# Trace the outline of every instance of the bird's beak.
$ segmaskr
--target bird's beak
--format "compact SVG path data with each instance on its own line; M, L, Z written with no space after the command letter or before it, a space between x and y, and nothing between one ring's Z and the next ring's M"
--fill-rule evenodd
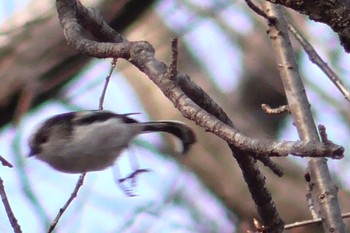
M28 156L28 157L32 157L36 155L37 153L37 151L33 148L31 148L29 153Z

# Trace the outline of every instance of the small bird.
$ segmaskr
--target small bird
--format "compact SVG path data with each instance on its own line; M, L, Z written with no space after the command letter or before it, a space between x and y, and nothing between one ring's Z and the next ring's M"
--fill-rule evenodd
M140 122L129 117L130 114L118 114L108 111L98 110L96 111L88 111L70 112L53 116L45 121L30 138L29 142L30 152L29 156L34 156L38 159L47 163L52 167L62 172L71 173L81 173L102 170L110 166L112 166L121 153L123 149L127 148L132 139L140 134L155 132L166 132L175 136L181 140L182 144L181 154L186 153L190 147L196 140L195 135L191 128L183 123L175 121L162 121Z

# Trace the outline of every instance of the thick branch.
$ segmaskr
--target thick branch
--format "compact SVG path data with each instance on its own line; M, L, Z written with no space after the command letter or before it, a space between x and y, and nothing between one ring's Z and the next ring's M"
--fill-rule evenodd
M83 53L92 56L100 58L123 58L128 60L148 76L154 82L182 113L185 117L194 121L198 125L222 138L230 144L232 144L244 151L265 154L268 156L286 156L289 154L300 156L326 157L339 158L343 157L344 148L338 145L329 143L325 144L316 141L308 142L292 142L288 141L284 142L264 141L250 138L241 133L235 128L222 109L199 87L186 75L178 73L176 80L170 80L167 76L167 68L166 64L155 59L155 52L153 47L147 42L130 42L124 39L117 39L123 43L98 42L85 38L83 34L84 28L77 21L75 17L74 11L84 7L77 5L65 5L65 1L57 1L57 8L62 25L66 36L69 43ZM108 25L104 24L100 27L108 27ZM66 1L70 4L76 1ZM229 123L224 124L223 120ZM100 20L99 16L96 21ZM210 115L215 113L215 116ZM90 14L92 16L97 14ZM201 107L206 109L205 111Z
M338 34L340 41L346 52L350 52L350 2L345 0L333 0L329 1L321 0L316 1L310 0L299 1L279 0L267 0L275 4L280 4L287 7L297 11L302 14L308 15L310 19L315 21L324 23L328 25Z
M273 4L265 2L263 5L264 9L268 16L276 19L269 27L269 34L275 49L276 57L279 62L279 68L289 105L290 110L293 117L294 123L297 128L300 138L305 141L319 141L318 135L311 111L310 107L298 69L291 44L288 35L287 24L282 13L282 8ZM319 213L323 221L323 225L325 232L345 232L345 226L342 220L340 209L337 197L337 190L331 179L329 171L327 166L326 159L322 158L309 160L309 171L313 188L312 192L314 205L319 209Z

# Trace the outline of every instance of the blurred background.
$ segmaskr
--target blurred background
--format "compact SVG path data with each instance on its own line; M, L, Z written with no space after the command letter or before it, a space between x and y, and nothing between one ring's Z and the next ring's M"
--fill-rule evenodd
M174 141L166 135L154 134L139 136L114 167L101 172L89 173L79 194L58 224L55 232L244 232L251 227L253 219L258 217L256 210L238 167L224 142L185 119L147 77L126 61L119 60L108 88L104 108L119 113L138 112L133 117L141 121L173 119L186 122L196 131L198 141L185 157L174 157ZM45 232L51 222L70 195L79 175L64 174L53 170L45 164L32 158L27 158L28 149L27 142L31 133L42 121L55 114L76 110L97 109L105 79L109 72L111 59L100 60L81 55L67 45L60 26L53 1L0 1L0 154L14 165L12 169L1 166L0 171L11 206L24 232ZM243 1L183 0L136 1L84 0L83 5L100 9L108 23L130 41L146 40L155 47L157 59L170 62L170 42L173 35L179 36L179 70L189 76L223 107L240 131L252 137L285 140L297 140L298 136L289 115L273 116L265 114L259 106L263 103L276 107L286 102L269 39L266 35L267 23L251 11ZM340 161L329 161L330 169L339 188L339 198L343 212L349 211L350 174L348 157L350 120L349 104L322 72L310 61L297 42L292 38L293 44L316 122L325 125L330 139L346 148L345 158ZM311 218L307 208L304 176L307 158L284 158L273 160L284 169L285 175L280 179L262 166L268 185L282 218L288 223ZM349 57L340 46L337 36L327 26L310 21L300 14L287 10L288 17L316 49L324 60L342 77L342 81L349 87ZM121 191L116 182L118 170L125 177L133 171L132 160L138 160L139 167L152 170L139 176L133 191L138 196L129 198ZM0 232L12 232L4 208L0 207ZM321 232L320 226L296 229L289 232Z

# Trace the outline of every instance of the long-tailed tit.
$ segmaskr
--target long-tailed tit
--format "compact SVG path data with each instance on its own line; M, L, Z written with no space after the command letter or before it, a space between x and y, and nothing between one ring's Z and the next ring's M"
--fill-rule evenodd
M45 121L31 137L29 142L30 152L29 156L33 156L47 163L52 167L60 171L70 173L80 173L92 171L97 171L113 165L123 149L127 147L133 138L139 134L153 132L166 132L172 134L177 137L182 141L182 149L181 154L187 152L189 148L196 140L193 131L183 123L172 121L139 122L129 117L130 114L116 114L109 111L83 111L81 112L72 112L56 115Z

